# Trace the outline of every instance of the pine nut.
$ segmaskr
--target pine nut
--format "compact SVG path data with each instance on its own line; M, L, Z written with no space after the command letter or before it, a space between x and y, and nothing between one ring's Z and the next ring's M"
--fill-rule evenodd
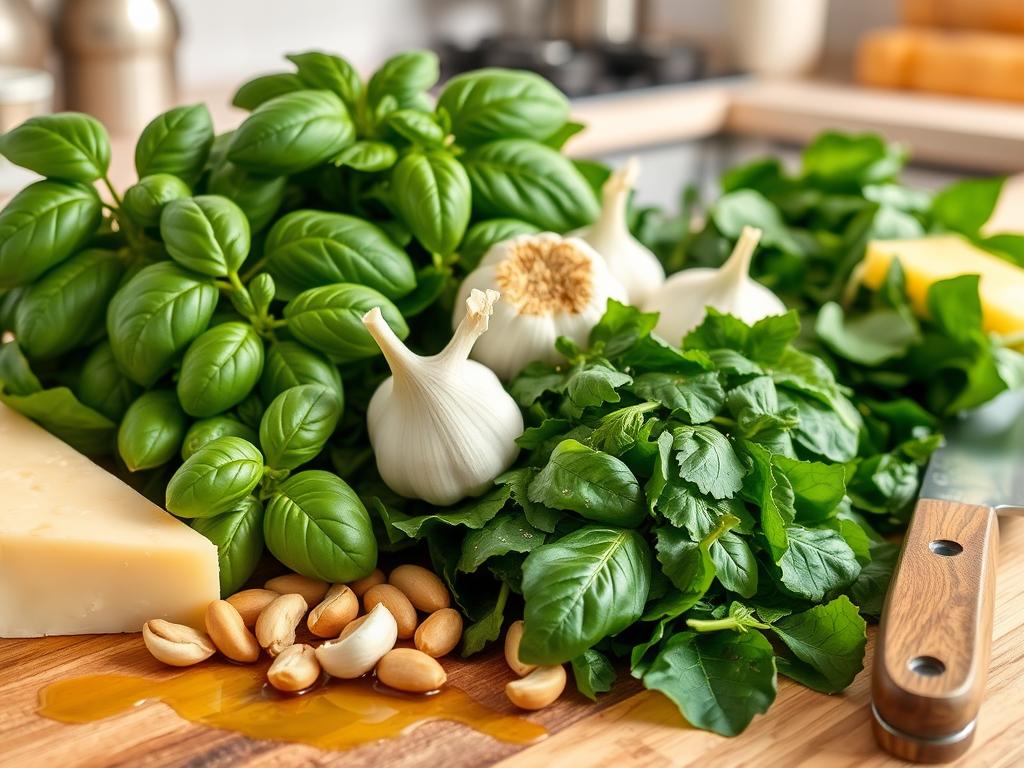
M392 571L388 579L389 583L402 591L417 610L427 613L431 613L450 606L450 596L447 589L439 577L431 571L418 565L405 564L399 566Z
M457 646L462 636L463 620L459 612L451 608L443 608L433 613L424 620L416 630L414 637L414 641L416 648L432 657L437 658L447 655Z
M394 617L398 627L398 639L408 639L413 637L418 621L416 611L406 595L400 589L388 584L380 584L370 588L364 595L363 599L365 611L369 612L376 604L383 604Z
M372 587L386 582L387 580L382 570L378 568L366 577L350 583L349 586L353 591L360 600L368 590Z
M559 665L537 667L526 676L507 683L505 690L507 696L514 705L524 710L536 710L546 707L555 701L562 693L566 684L566 673L564 667Z
M438 689L448 680L445 671L435 659L418 650L406 648L397 648L388 652L377 664L377 678L383 683L397 690L414 693L425 693Z
M289 573L268 580L265 584L265 588L281 594L300 594L306 602L307 606L316 605L323 600L330 586L327 582L307 577L297 573Z
M179 667L190 666L205 660L214 654L216 649L207 637L193 628L159 619L154 619L145 623L142 629L143 639L147 648L156 659L166 664Z
M506 633L504 648L505 659L507 664L518 676L523 677L537 669L537 665L523 663L519 658L519 649L524 628L524 622L520 620L512 623Z
M260 645L274 658L285 648L295 643L295 630L306 612L306 602L300 594L286 594L278 597L265 608L258 617L255 628L256 637Z
M315 636L326 638L334 638L338 636L345 626L357 617L359 612L359 600L351 589L343 584L332 585L322 602L312 609L307 620L308 627Z
M254 588L241 591L227 598L228 602L235 608L242 617L244 625L249 629L253 628L260 613L271 602L278 597L279 593L269 589Z
M281 691L293 693L307 689L317 681L322 673L313 648L305 644L294 644L283 649L274 660L267 672L267 677L272 686Z
M205 617L205 623L208 634L215 645L227 658L240 663L253 663L259 658L260 648L254 635L247 629L239 612L226 600L216 600L208 606Z

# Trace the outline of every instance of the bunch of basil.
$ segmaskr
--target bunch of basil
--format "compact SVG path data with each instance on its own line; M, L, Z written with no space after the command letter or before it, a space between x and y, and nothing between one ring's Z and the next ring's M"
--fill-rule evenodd
M119 195L109 179L110 145L104 128L89 115L66 113L34 118L0 137L0 153L46 178L23 189L0 213L0 328L16 338L0 347L0 398L90 456L116 453L117 471L219 545L222 592L233 592L250 576L264 548L297 572L335 582L351 581L373 570L378 552L371 522L359 497L330 468L348 477L369 453L362 412L386 370L359 318L376 305L400 338L410 335L408 318L428 311L418 339L421 349L448 335L451 286L494 240L539 228L564 231L587 223L597 212L596 194L584 176L557 148L581 126L568 122L568 102L552 85L532 74L490 69L455 78L443 89L435 109L425 92L438 81L438 62L431 52L406 52L387 61L365 84L340 56L311 52L289 57L296 71L257 78L240 87L234 103L252 112L236 131L216 135L204 105L177 107L155 118L141 134L134 153L138 182Z

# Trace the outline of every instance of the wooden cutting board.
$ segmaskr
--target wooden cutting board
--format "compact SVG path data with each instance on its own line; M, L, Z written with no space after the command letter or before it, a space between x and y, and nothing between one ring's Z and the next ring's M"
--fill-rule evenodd
M504 766L617 766L725 766L756 765L873 767L903 764L878 751L870 730L868 670L861 673L849 690L837 696L820 695L781 678L777 703L738 738L729 739L692 729L662 695L641 690L635 681L621 678L616 690L595 705L574 693L547 710L528 716L550 730L547 739L528 747L505 744L456 723L430 722L403 736L343 752L328 752L301 745L252 740L238 734L189 724L162 703L148 703L124 714L84 725L67 725L43 718L36 713L39 690L49 682L87 674L126 673L156 677L171 674L149 657L137 636L87 636L33 640L0 640L0 764L14 768L37 766L261 766L301 766L466 768L500 762ZM994 645L988 687L974 747L957 766L1015 766L1024 764L1024 518L1002 519ZM445 662L453 684L487 705L513 715L501 689L511 675L495 652L482 660Z

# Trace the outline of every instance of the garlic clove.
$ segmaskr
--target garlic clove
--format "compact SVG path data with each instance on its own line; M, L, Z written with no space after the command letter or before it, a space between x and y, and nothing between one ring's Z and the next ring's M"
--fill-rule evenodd
M324 671L334 677L345 679L357 678L370 671L383 656L394 647L398 636L397 621L383 604L377 604L370 612L348 624L336 640L325 642L315 650L316 657Z
M708 306L737 317L749 325L771 315L783 314L788 310L781 300L769 289L749 277L750 263L761 234L761 230L745 226L729 259L718 269L698 268L681 271L670 277L662 286L643 306L644 311L660 313L655 331L673 344L679 344L685 335L703 322Z
M536 360L557 362L561 359L553 347L557 337L566 336L583 345L591 328L601 319L610 298L626 302L626 292L597 252L583 240L548 232L521 236L495 244L486 253L479 267L468 275L460 288L452 323L457 326L466 314L464 303L474 290L496 289L502 292L502 300L491 319L491 332L479 340L473 349L472 357L481 362L505 380L513 379L528 363Z
M660 261L650 250L636 239L629 230L627 217L628 199L639 174L639 162L635 156L630 158L623 167L613 172L602 188L603 202L601 214L594 224L576 234L584 239L603 257L611 273L625 288L629 303L641 307L660 287L665 280L665 271Z
M466 359L477 341L494 322L499 294L493 290L471 290L465 297L466 312L447 347L432 357L415 356L395 335L379 313L372 310L364 318L364 324L381 347L393 376L382 383L372 397L367 415L368 430L382 479L395 493L445 506L490 489L495 478L511 466L520 452L515 440L522 433L523 421L519 408L492 371L480 363Z

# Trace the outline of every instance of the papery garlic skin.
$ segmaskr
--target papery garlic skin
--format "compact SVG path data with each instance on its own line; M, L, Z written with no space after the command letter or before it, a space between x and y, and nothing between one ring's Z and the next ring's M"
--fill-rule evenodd
M635 184L639 169L637 158L632 156L623 167L613 172L603 187L603 204L600 216L589 228L572 233L588 242L604 259L611 273L625 288L629 303L639 307L649 300L665 281L665 271L657 257L633 236L628 227L627 214L628 197Z
M582 239L548 232L524 235L495 244L487 251L480 264L461 284L452 325L458 325L466 314L465 299L475 290L499 290L503 299L495 308L491 323L492 330L475 345L472 355L505 381L511 379L533 360L557 362L561 359L554 347L557 337L565 336L584 346L590 331L603 315L609 299L627 302L626 290L612 275L601 256Z
M664 284L643 306L644 311L660 313L655 331L663 338L674 344L680 344L684 336L703 322L708 306L737 317L749 325L770 315L784 314L788 309L771 290L749 277L751 258L761 235L761 230L745 226L729 259L719 269L697 268L682 271L670 277Z
M399 340L375 307L362 320L380 346L393 375L381 384L372 397L367 414L367 427L380 475L389 488L401 496L420 499L439 506L447 506L469 496L479 495L493 486L494 479L512 465L520 450L516 442L524 427L521 411L491 369L467 358L477 339L485 332L499 296L498 292L473 290L465 301L466 311L450 343L439 354L424 358L413 353Z

